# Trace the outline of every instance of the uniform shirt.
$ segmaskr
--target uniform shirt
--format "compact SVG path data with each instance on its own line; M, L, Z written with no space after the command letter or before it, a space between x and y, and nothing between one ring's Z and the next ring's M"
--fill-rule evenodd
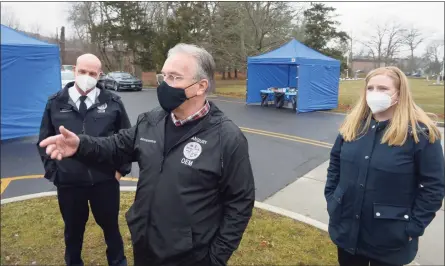
M85 101L85 103L87 107L87 109L91 107L96 100L100 93L100 90L95 87L94 89L93 89L86 95L87 97ZM68 92L71 99L76 105L76 106L79 110L80 102L80 97L82 96L75 87L76 86L73 86L68 89Z

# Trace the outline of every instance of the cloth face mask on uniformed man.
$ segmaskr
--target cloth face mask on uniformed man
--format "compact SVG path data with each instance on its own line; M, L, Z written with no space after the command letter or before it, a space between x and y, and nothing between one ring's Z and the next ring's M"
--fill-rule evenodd
M97 83L97 79L94 78L88 75L78 75L76 78L76 83L79 88L83 91L85 92L95 87Z
M391 107L393 105L397 103L397 101L392 104L391 105L392 98L398 93L395 93L391 96L385 93L381 92L368 92L366 96L366 100L369 107L374 114L379 113L385 111Z

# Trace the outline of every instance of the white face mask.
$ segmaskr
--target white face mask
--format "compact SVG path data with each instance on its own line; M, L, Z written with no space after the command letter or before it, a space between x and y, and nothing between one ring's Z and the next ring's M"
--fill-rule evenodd
M76 83L79 88L83 91L86 92L86 91L95 87L97 83L97 79L94 78L88 75L80 75L76 76Z
M373 91L375 92L368 92L366 96L366 100L369 107L374 114L379 113L385 111L390 108L393 104L391 104L392 98L396 93L394 95L390 96L388 94L381 92ZM397 102L393 103L396 104Z

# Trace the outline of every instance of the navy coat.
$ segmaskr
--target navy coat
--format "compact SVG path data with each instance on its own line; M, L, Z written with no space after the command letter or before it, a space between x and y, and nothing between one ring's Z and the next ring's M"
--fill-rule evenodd
M329 216L329 233L332 240L337 246L353 254L363 255L386 263L399 265L408 264L414 259L417 253L419 237L423 235L425 229L431 222L440 208L444 197L444 157L440 140L429 144L427 127L419 128L418 134L420 141L415 143L411 130L406 141L403 146L390 146L386 143L380 144L388 122L377 122L373 119L367 132L352 142L345 142L340 134L331 150L325 194Z

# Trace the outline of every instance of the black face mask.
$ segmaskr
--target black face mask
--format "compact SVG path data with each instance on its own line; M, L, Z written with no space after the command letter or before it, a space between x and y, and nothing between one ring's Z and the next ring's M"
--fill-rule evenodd
M174 110L187 100L193 98L194 96L188 99L184 91L188 88L196 84L197 82L194 83L183 89L181 88L177 88L169 86L164 80L157 88L157 94L160 105L165 111L170 113L170 112Z

